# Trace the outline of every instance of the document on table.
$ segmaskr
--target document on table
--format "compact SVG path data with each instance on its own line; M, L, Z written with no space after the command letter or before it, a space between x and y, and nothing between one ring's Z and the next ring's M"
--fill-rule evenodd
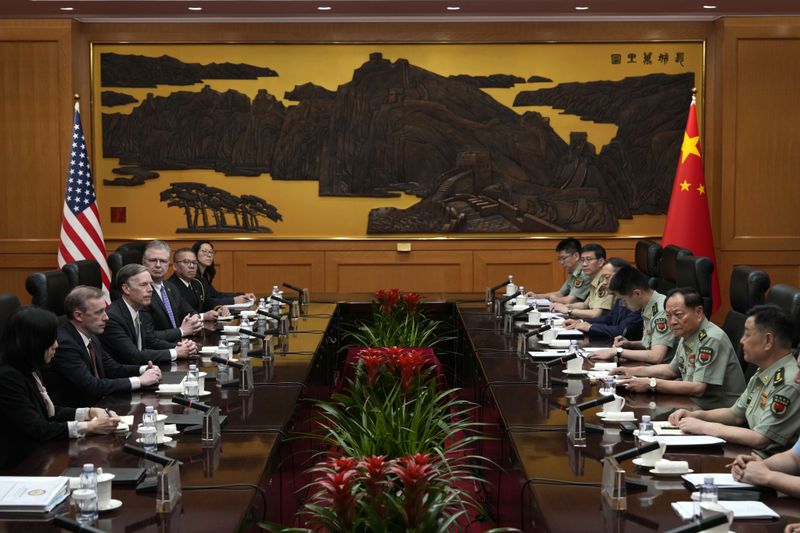
M722 506L734 512L734 519L778 519L779 515L773 510L762 502L758 501L730 501L720 500L718 503ZM671 503L673 508L683 520L690 520L693 516L695 502L687 501L680 501Z
M256 300L251 300L242 303L236 304L229 304L224 307L226 307L230 310L231 309L247 309L251 308L254 304Z
M653 421L652 423L655 433L660 436L666 435L673 436L681 436L686 434L678 428L674 426L668 421Z
M31 477L1 476L0 481L0 512L20 512L43 513L49 512L69 495L69 477Z
M703 485L705 477L712 477L715 485L719 488L756 488L752 484L735 481L731 473L698 473L694 474L686 474L681 477L695 488L702 486Z

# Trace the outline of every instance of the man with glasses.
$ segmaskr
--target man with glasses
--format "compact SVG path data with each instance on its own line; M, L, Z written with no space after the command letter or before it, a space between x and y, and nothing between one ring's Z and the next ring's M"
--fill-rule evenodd
M231 314L225 306L215 305L207 293L204 286L197 278L198 261L195 254L191 248L181 248L173 253L173 264L174 272L167 282L176 288L185 302L189 304L196 312L202 312L204 321L215 321L220 316L225 316Z
M176 342L185 337L193 336L202 330L203 318L187 303L181 297L177 289L172 285L164 282L170 263L171 248L167 243L159 240L155 240L148 243L143 253L143 264L151 276L154 296L151 303L146 310L151 316L155 329L156 337L171 342Z
M674 335L680 339L674 358L669 364L658 364L649 366L619 367L611 371L611 374L619 374L624 378L621 382L627 390L635 392L654 392L687 396L703 409L713 409L732 406L745 388L743 372L735 351L726 333L720 328L706 319L703 311L702 298L694 288L675 288L668 293L665 306L668 325Z
M552 303L551 311L567 314L568 318L586 319L597 318L610 312L613 305L613 296L607 286L607 280L603 275L601 271L605 264L606 252L602 245L591 243L584 246L580 252L580 263L584 277L591 280L588 285L589 291L585 300L571 303Z
M592 279L584 274L580 260L581 252L581 242L574 238L567 238L560 241L556 247L557 259L568 275L567 279L559 290L543 294L537 294L536 297L550 300L551 302L568 304L585 300L588 296Z

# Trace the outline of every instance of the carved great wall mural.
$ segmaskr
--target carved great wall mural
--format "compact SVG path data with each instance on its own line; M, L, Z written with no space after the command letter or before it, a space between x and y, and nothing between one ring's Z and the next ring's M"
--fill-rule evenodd
M497 73L436 72L402 56L388 57L379 46L360 46L365 53L355 68L337 74L343 82L334 86L319 84L311 70L304 79L283 79L282 69L269 60L238 62L234 53L227 62L189 62L172 56L99 52L100 80L95 85L102 108L94 123L100 125L101 152L106 171L95 175L111 205L140 190L158 191L154 201L181 215L179 224L166 231L184 233L282 233L282 224L289 224L297 217L327 217L310 202L352 202L362 206L364 234L462 234L560 232L617 232L621 219L666 213L692 88L701 82L695 72L665 61L614 79L575 81L542 69ZM306 182L303 194L272 191L270 187ZM593 142L592 128L608 127L603 144ZM604 49L597 57L607 57L606 71L614 73L614 55ZM575 120L569 128L552 124L564 117ZM130 211L149 208L140 201L127 204ZM288 88L280 94L270 84L280 81ZM324 224L336 226L337 216L329 214ZM469 58L462 58L463 71L471 72ZM665 46L636 43L638 48ZM241 83L242 89L219 85ZM391 203L402 197L406 204Z

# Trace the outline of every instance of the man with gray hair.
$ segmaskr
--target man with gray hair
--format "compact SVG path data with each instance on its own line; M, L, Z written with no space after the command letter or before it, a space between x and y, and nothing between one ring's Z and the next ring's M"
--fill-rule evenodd
M143 365L126 365L118 362L106 353L98 337L104 332L108 319L104 297L100 289L88 286L77 286L67 296L64 303L68 321L58 328L58 345L55 356L45 376L49 393L57 404L71 406L94 405L101 397L118 392L126 392L158 383L161 377L161 370L150 362Z
M185 337L193 336L202 330L203 319L191 306L182 299L178 290L171 284L165 283L171 255L171 248L165 241L153 240L147 244L144 251L142 263L150 274L153 291L155 295L146 310L151 316L156 336L169 342L176 342Z
M108 320L101 341L108 352L120 362L135 364L144 364L151 360L157 364L165 364L180 359L194 357L197 350L195 343L190 340L184 340L174 344L157 338L154 333L151 319L148 313L142 312L151 302L153 290L150 274L143 265L129 264L122 267L117 274L117 283L122 297L115 301L107 308Z

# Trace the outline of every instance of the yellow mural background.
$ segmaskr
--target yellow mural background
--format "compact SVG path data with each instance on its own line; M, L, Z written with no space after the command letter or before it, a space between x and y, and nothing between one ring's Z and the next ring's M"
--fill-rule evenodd
M396 198L318 197L318 182L298 181L273 181L267 173L257 177L228 176L209 170L157 171L160 177L135 187L105 186L102 180L115 177L111 170L121 165L117 159L102 158L102 113L129 113L150 93L161 97L177 91L200 91L205 84L221 92L232 88L253 98L259 89L265 89L289 107L298 103L283 99L284 93L303 83L311 82L333 91L351 80L354 70L367 61L370 53L379 52L388 60L406 59L412 64L444 76L461 74L476 75L511 74L526 78L536 75L553 79L552 83L522 83L508 89L484 89L494 99L521 114L532 109L549 118L552 128L568 143L570 131L585 131L598 152L616 133L616 125L594 123L549 107L536 106L512 107L513 100L520 91L552 87L560 83L614 80L660 72L670 74L694 72L701 117L703 96L704 42L687 42L486 44L117 44L92 44L93 96L93 167L103 228L106 238L117 239L176 236L176 229L185 225L183 209L168 207L159 200L159 194L173 182L184 181L202 182L237 195L254 194L277 206L284 221L261 220L273 233L223 235L260 238L299 238L366 237L367 218L370 210L377 207L405 208L417 202L418 197L406 195ZM244 63L274 69L279 76L252 80L210 80L190 86L161 85L155 88L100 87L100 54L106 52L152 56L169 55L182 61L202 63L221 62ZM664 216L645 216L620 221L619 236L661 235ZM105 89L130 94L140 102L123 106L101 107L100 93ZM127 222L110 223L110 207L127 207ZM643 64L644 53L652 53L652 65ZM621 64L612 64L611 54L621 54ZM660 54L668 54L669 63L663 64L657 60ZM675 61L678 52L684 55L683 66ZM628 63L628 54L636 54L637 63ZM500 234L501 237L516 237L522 234ZM448 237L468 236L449 233ZM492 236L487 234L470 234L481 237Z

